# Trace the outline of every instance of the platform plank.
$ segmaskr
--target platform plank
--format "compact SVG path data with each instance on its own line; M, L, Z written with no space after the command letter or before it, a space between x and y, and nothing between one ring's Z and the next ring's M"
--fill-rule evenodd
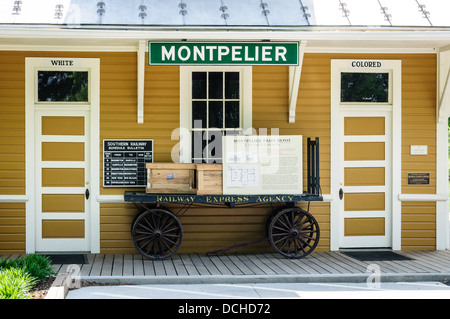
M450 274L450 250L442 251L402 251L397 253L412 259L400 261L390 260L368 261L361 261L340 252L314 252L304 258L298 259L288 259L276 253L241 254L237 253L230 253L210 256L202 254L177 254L168 259L160 260L151 260L138 254L87 254L87 264L80 265L80 275L85 281L90 278L127 277L146 278L144 277L172 278L180 276L184 277L195 276L215 277L246 276L262 276L311 275L316 276L322 274L328 275L357 274L368 274L374 266L378 267L383 274ZM53 266L58 275L66 273L71 265L62 264ZM20 258L19 254L0 255L0 260Z

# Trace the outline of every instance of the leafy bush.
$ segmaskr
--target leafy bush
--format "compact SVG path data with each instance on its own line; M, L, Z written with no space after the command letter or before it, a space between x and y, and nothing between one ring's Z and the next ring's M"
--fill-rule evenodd
M34 254L29 254L24 257L13 260L4 260L0 261L0 269L9 268L21 268L39 281L46 279L46 278L55 274L52 268L51 261L48 257L42 255Z
M48 257L36 254L30 254L15 260L0 260L0 299L19 299L32 298L26 293L38 283L55 274L52 268L51 261Z
M0 299L30 299L33 297L28 293L32 287L33 288L37 281L37 279L33 277L23 269L19 268L8 268L0 270Z
M55 273L52 268L51 261L48 257L42 255L34 254L29 254L25 258L16 260L18 265L18 267L22 268L39 281L41 281L52 275L56 274Z

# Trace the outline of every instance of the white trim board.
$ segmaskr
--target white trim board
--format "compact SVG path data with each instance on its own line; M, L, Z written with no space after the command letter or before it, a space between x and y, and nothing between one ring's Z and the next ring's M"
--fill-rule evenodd
M448 195L442 194L399 194L398 199L405 202L422 201L426 202L428 201L433 202L437 202L448 201Z
M27 195L0 195L0 203L26 203L29 199Z

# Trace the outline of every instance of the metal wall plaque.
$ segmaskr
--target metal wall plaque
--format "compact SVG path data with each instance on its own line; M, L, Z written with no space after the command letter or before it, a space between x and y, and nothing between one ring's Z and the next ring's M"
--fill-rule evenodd
M408 181L408 185L429 185L430 183L430 173L408 173L408 177L407 175Z
M153 140L103 140L103 187L145 187L147 183L147 173L145 165L148 162L153 162Z

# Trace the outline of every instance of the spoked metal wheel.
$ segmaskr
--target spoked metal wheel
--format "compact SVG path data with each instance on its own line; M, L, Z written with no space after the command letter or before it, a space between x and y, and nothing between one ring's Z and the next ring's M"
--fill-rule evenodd
M143 256L156 260L167 258L176 253L182 243L183 235L181 224L176 216L167 210L158 208L147 210L137 217L132 226L132 238L135 245L138 250Z
M266 235L269 236L269 231L271 223L274 217L282 210L287 208L287 206L281 206L272 211L269 215L266 220L265 231L266 231Z
M293 259L305 257L315 249L319 241L320 233L319 227L317 222L313 216L307 212L297 207L296 207L282 209L277 215L273 217L269 227L269 241L273 248L283 256Z

